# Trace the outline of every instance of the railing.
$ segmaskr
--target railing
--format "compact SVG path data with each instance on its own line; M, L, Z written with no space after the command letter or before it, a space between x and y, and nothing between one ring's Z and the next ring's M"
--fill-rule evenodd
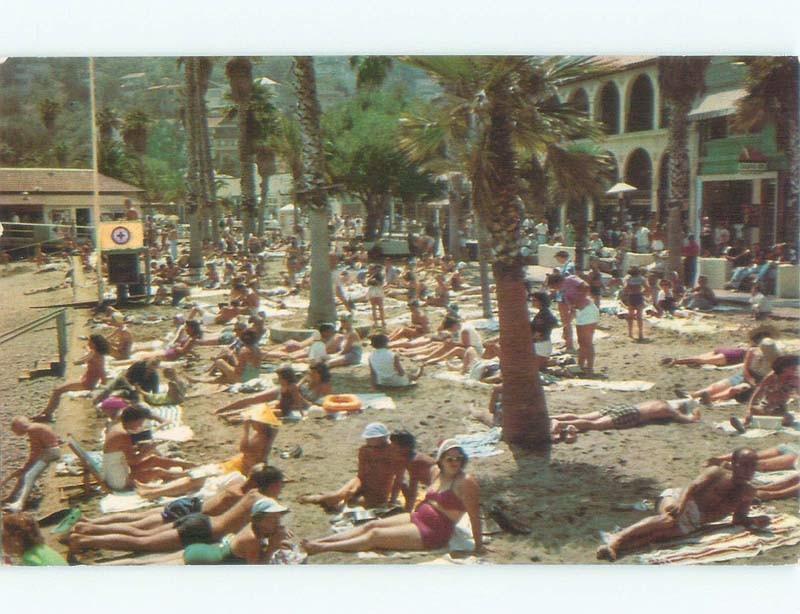
M66 308L61 308L9 331L0 334L0 346L24 334L32 331L53 320L56 320L57 341L59 357L59 361L62 371L66 363L66 359L68 348L67 327Z

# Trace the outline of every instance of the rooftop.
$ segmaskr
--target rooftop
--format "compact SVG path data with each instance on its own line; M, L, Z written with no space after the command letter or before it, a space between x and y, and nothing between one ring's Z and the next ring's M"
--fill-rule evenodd
M8 168L0 168L0 193L17 193L28 192L32 194L41 193L91 193L93 189L93 173L92 169ZM107 176L99 174L99 192L123 192L133 193L144 192L141 188Z

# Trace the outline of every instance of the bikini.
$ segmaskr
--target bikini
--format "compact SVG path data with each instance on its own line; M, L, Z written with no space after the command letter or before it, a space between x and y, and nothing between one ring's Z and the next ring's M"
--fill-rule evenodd
M451 489L437 492L428 492L425 498L411 515L411 522L418 528L424 547L428 550L433 550L441 548L448 544L454 532L455 523L447 516L432 504L434 502L444 509L459 511L466 511L463 502Z

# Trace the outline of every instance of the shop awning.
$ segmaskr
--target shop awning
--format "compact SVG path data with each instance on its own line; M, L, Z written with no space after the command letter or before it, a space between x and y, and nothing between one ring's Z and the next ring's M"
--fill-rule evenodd
M746 95L746 90L742 89L722 91L705 95L695 107L690 112L688 116L690 121L697 121L735 114L737 101Z

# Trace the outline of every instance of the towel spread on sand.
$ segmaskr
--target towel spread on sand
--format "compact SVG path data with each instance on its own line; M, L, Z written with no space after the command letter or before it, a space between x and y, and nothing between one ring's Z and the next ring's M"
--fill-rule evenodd
M143 498L134 491L124 492L110 493L101 498L99 504L100 512L105 514L131 511L157 505L156 501Z
M640 380L631 380L615 381L605 380L583 379L578 378L574 379L563 379L554 384L554 389L573 387L581 387L593 389L618 391L625 392L642 392L650 390L654 385L654 383Z
M167 424L153 431L153 439L159 441L185 442L193 439L194 434L191 428L187 425L183 424L182 420L183 408L179 405L163 405L149 408L151 412L167 421Z
M642 554L637 557L639 562L653 564L694 564L727 561L740 558L750 558L778 547L800 544L800 518L785 514L768 513L771 519L770 526L763 530L751 531L740 526L728 526L717 529L710 533L695 535L671 542L672 547L662 549ZM730 516L722 522L731 522ZM751 510L751 514L756 514L756 510Z
M743 364L739 363L739 364L721 366L713 365L701 365L701 368L707 370L728 370L741 369Z
M504 452L496 447L501 440L502 430L500 427L495 427L488 430L469 434L461 434L454 437L464 452L470 459L477 458L495 456Z
M433 564L441 558L450 558L449 552L473 552L475 544L472 535L472 530L468 515L464 514L457 524L455 525L453 534L446 548L430 551L424 553L443 553L445 554L437 559L424 564ZM361 559L375 559L384 558L407 559L412 558L412 553L399 551L378 552L371 551L357 553L357 557ZM342 532L338 528L336 532Z
M756 472L751 482L754 485L760 487L778 483L788 479L799 475L797 470L777 470L779 471L761 472Z
M364 394L360 393L356 395L362 403L362 409L384 410L396 410L396 404L392 398L385 394L379 393L368 393Z
M800 437L800 421L798 421L798 415L794 412L794 421L792 425L788 426L781 426L775 429L757 428L747 428L746 433L739 435L744 438L759 438L780 433ZM737 430L728 422L719 422L714 424L713 429L732 435L739 434Z
M435 379L451 382L458 383L466 387L473 388L482 388L492 390L493 385L488 383L475 380L468 375L450 371L436 372L432 377Z
M710 335L720 331L720 327L708 322L703 322L693 319L661 318L647 318L647 322L654 327L662 329L689 335Z

